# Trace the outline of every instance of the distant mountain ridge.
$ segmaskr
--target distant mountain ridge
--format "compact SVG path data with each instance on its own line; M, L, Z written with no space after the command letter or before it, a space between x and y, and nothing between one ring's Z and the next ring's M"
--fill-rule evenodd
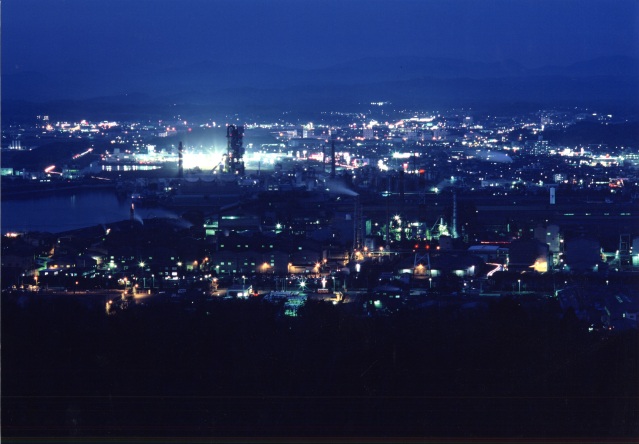
M132 73L70 70L64 73L8 72L2 74L2 90L3 112L7 103L13 101L46 102L66 100L100 103L156 104L172 102L191 103L199 106L266 107L336 107L341 103L347 105L383 100L410 105L425 103L460 106L476 103L535 101L554 103L584 102L639 103L639 59L628 57L605 57L563 66L551 66L530 69L515 61L485 62L471 62L446 58L397 57L369 57L320 69L306 69L267 63L227 63L220 61L204 61L185 66Z

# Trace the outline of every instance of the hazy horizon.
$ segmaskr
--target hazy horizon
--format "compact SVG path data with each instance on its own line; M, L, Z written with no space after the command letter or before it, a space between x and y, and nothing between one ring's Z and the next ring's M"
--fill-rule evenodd
M609 3L601 0L529 1L395 1L379 0L237 1L111 0L106 2L70 0L6 0L2 2L2 102L17 100L41 102L56 100L82 100L134 94L149 95L142 101L182 102L238 108L254 106L284 108L303 106L325 109L381 100L409 106L414 102L437 105L505 102L578 103L636 103L639 99L639 2L622 0ZM4 114L11 115L14 109L7 107Z

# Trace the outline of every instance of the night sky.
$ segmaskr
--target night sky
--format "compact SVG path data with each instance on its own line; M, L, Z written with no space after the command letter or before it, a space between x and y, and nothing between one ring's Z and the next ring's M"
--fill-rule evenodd
M156 72L180 69L189 70L200 63L245 64L268 64L289 69L319 69L368 57L442 57L469 62L514 62L529 70L550 65L566 65L608 56L639 57L639 2L632 0L517 0L450 0L444 1L414 0L241 0L229 1L207 0L2 0L2 69L5 77L24 73L65 76L66 82L79 84L94 80L91 88L110 80L123 83L133 78L139 82L132 91ZM24 78L20 87L28 91L30 86ZM4 86L13 88L12 78ZM48 90L59 88L60 80Z

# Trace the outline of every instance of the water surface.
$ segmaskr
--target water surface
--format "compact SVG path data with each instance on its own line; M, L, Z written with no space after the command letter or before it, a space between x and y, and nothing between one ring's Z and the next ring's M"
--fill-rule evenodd
M1 207L1 229L3 234L12 231L22 232L36 231L57 233L75 229L125 220L130 217L131 200L119 198L113 190L77 190L75 191L62 191L58 193L36 197L30 197L6 200L2 198ZM157 207L141 209L138 205L135 209L136 218L145 219L155 217L176 217L175 213Z

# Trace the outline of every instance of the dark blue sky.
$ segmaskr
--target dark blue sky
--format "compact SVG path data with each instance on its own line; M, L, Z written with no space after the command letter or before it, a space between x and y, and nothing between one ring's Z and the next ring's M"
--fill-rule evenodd
M254 107L326 109L381 100L409 106L528 101L571 103L578 101L639 104L639 0L200 0L2 0L2 101L21 100L40 103L60 99L87 99L139 94L166 102L184 101L235 109Z
M528 67L556 64L562 65L608 55L639 56L639 2L635 0L438 0L267 0L218 1L214 0L2 0L2 65L5 73L26 70L48 71L68 69L70 63L77 69L128 70L132 72L194 63L205 60L248 62L271 62L285 66L320 67L367 56L396 55L450 57L458 59L495 61L514 60Z

